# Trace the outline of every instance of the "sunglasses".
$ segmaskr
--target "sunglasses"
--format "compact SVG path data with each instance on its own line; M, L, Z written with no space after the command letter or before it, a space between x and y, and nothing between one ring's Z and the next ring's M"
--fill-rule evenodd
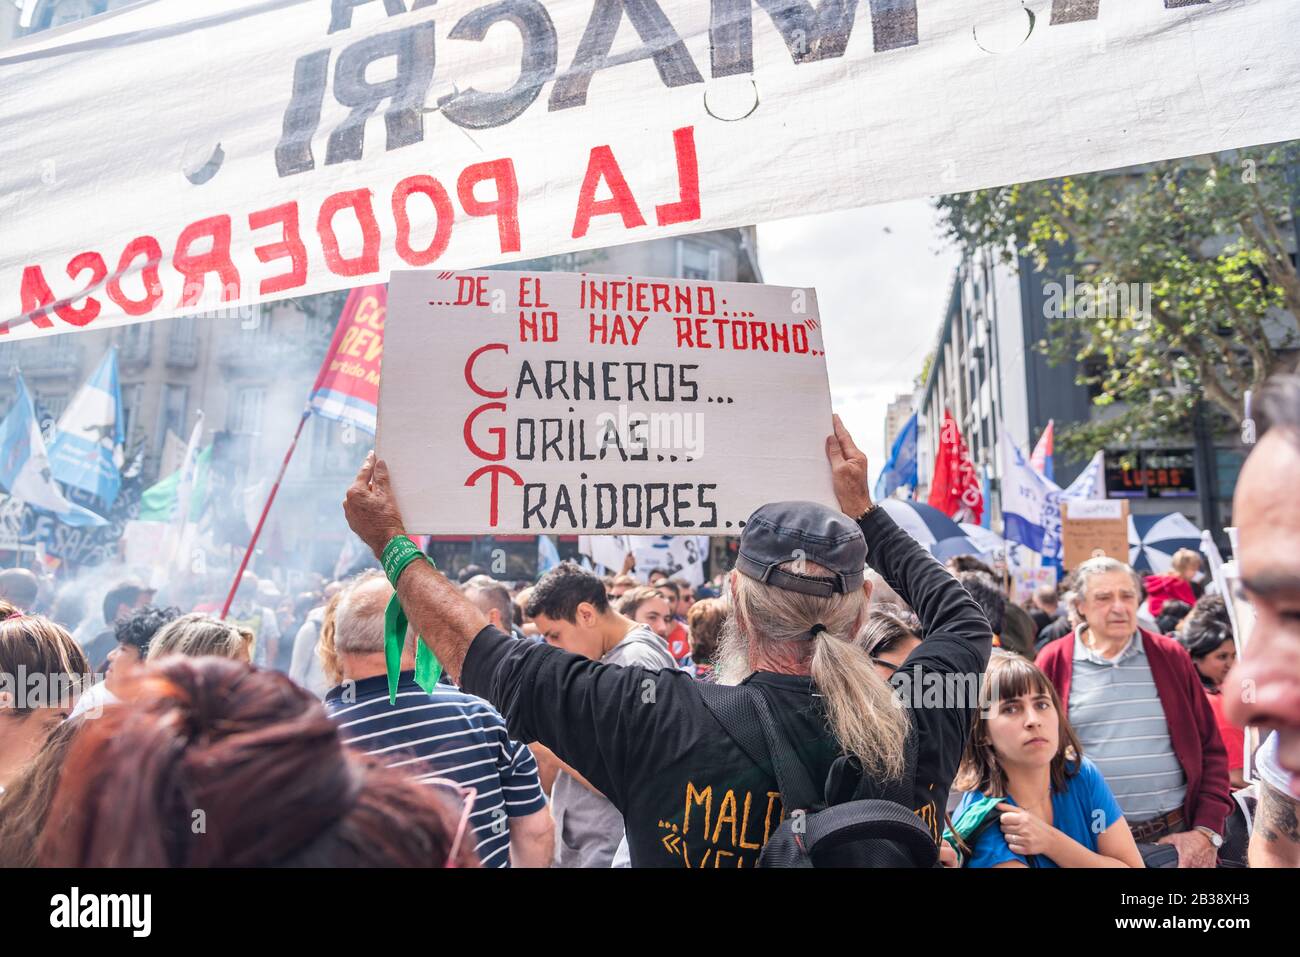
M431 778L424 781L425 785L431 785L445 791L457 801L460 807L460 815L456 831L444 867L456 869L462 845L470 828L469 823L476 797L476 791L450 779L442 778Z

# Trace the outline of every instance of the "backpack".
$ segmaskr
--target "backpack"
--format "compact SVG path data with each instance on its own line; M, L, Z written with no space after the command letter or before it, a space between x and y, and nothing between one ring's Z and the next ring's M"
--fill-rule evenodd
M776 779L786 815L760 852L758 867L844 867L869 868L938 866L938 847L929 829L904 802L911 799L916 763L916 743L910 734L907 741L906 769L902 780L883 786L864 775L856 757L840 756L830 768L825 786L820 790L775 721L765 694L756 687L707 685L700 688L706 705L738 747L760 768Z

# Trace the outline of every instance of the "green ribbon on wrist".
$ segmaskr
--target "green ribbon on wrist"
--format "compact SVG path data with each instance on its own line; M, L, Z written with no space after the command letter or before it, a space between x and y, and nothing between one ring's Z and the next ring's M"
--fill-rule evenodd
M386 576L395 590L385 611L385 656L390 705L394 705L400 678L402 656L408 624L407 616L398 599L396 591L398 579L407 566L416 560L423 559L436 569L436 564L407 537L403 535L392 538L383 550L381 560ZM418 686L427 693L432 693L442 673L442 665L423 641L417 634L415 673L415 680Z

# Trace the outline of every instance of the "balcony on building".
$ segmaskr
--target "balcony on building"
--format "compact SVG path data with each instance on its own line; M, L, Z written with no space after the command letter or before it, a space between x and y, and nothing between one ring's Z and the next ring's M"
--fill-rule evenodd
M6 374L13 368L30 378L60 376L75 377L81 367L82 351L74 336L65 334L46 337L38 340L0 345L0 367Z

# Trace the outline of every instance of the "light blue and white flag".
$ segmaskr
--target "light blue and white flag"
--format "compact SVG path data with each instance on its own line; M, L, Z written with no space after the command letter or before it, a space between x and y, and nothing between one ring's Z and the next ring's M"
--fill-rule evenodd
M50 512L65 524L77 526L101 526L107 524L107 520L91 511L68 501L54 481L43 437L38 425L31 397L20 375L17 381L17 394L12 407L0 425L0 483L13 499L21 501L34 508Z
M918 422L917 415L913 414L896 437L888 460L876 483L874 490L874 498L879 501L892 497L897 489L904 487L915 488L918 480L917 453Z
M1002 508L1005 538L1043 556L1045 562L1059 562L1061 549L1061 488L1035 471L1003 427L1000 432L1002 462Z
M121 484L121 470L124 460L124 422L118 373L117 348L113 346L96 370L76 394L59 420L49 450L50 468L55 479L67 485L87 491L109 505L115 500Z
M545 535L538 535L538 575L544 574L560 564L560 557L555 543L551 536Z
M1064 499L1075 500L1106 499L1105 478L1104 451L1099 449L1095 454L1089 464L1062 494Z

